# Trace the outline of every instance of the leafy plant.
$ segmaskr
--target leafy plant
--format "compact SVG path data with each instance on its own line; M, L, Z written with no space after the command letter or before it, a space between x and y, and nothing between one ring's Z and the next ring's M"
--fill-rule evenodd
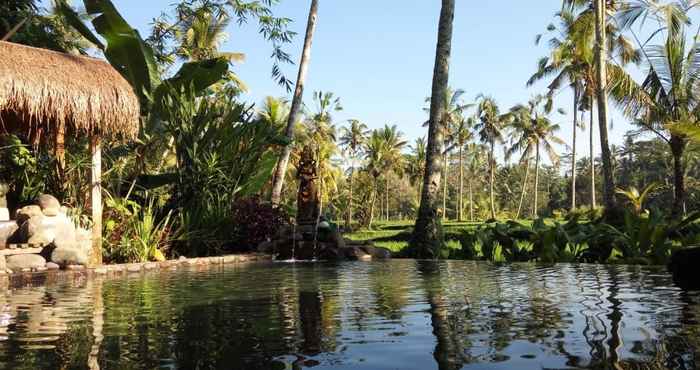
M260 243L273 238L278 231L290 225L290 217L284 210L269 203L264 202L258 197L251 197L239 200L233 205L232 219L231 220L233 227L233 236L234 242L230 251L248 251L257 247Z

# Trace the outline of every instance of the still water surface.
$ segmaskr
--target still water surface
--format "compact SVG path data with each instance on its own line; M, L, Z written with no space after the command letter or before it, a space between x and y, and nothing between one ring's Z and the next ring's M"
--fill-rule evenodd
M406 260L389 262L326 264L269 264L216 267L206 271L183 270L116 279L79 281L45 287L23 288L0 293L0 368L11 369L155 369L462 369L695 369L700 363L700 294L679 291L663 270L639 267L517 264L502 266L465 262L423 262Z

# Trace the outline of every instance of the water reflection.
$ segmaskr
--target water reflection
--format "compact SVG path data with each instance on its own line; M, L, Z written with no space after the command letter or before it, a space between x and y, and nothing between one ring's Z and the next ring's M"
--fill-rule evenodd
M605 369L694 369L700 356L699 294L683 292L673 287L669 276L661 270L635 267L567 265L543 266L525 264L497 266L466 262L393 261L380 263L288 264L219 267L206 271L181 271L113 280L77 280L47 287L21 288L0 293L0 369L150 369L154 368L211 369L327 369L507 369L576 368Z

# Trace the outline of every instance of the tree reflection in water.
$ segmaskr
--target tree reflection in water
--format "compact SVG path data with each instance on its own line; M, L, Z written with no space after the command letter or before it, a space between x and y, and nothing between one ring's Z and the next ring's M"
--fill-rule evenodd
M641 267L515 264L498 266L471 262L395 261L378 263L286 264L214 267L207 271L182 271L110 280L78 280L45 287L30 287L0 292L0 369L143 369L160 368L207 369L225 368L244 369L356 368L361 369L439 369L484 368L695 369L700 350L699 295L674 289L665 271Z

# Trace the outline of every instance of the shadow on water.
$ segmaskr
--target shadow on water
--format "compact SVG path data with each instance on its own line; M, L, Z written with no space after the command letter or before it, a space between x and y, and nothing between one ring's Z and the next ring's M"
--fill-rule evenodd
M207 271L181 271L111 280L79 280L48 287L26 287L0 293L0 369L150 369L154 368L209 369L441 369L695 369L700 353L699 294L677 290L663 270L635 267L575 265L496 265L468 262L406 261L374 263L284 264L218 267Z

